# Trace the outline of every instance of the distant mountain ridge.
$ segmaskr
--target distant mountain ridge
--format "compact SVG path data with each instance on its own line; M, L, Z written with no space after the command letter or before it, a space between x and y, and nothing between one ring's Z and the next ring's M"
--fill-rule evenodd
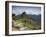
M32 17L32 20L36 21L41 22L41 15L39 14L40 15L36 15L26 14L27 16ZM22 18L21 14L20 14L15 17L19 19Z

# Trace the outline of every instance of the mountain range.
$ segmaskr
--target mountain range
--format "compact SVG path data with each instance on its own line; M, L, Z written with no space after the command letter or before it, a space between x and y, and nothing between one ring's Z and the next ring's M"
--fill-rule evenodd
M32 20L36 21L41 22L41 15L39 14L39 15L31 15L31 14L26 14L25 17L27 17L28 18L29 17L30 18L31 16ZM16 18L21 19L22 18L22 15L21 14L16 16ZM23 16L24 16L24 15ZM27 16L28 16L28 17Z

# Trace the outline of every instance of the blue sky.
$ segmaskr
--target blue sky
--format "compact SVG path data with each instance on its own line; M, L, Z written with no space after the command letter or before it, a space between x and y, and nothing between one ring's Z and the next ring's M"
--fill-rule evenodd
M26 14L31 14L35 15L33 14L37 15L41 14L41 7L37 7L25 6L12 6L12 13L13 13L17 15L22 14L22 12L24 12L25 10Z

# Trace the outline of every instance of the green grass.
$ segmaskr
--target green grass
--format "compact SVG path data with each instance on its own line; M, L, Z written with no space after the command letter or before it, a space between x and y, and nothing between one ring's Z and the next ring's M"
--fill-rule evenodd
M36 23L38 22L32 21L31 22L31 23L23 19L14 19L14 20L18 26L18 24L20 24L24 26L25 27L27 27L27 29L32 30L37 30L37 29L40 25L36 26L38 25ZM36 28L36 27L37 27L37 28Z
M26 21L25 23L25 20L21 19L20 19L16 20L16 22L17 24L22 23L22 25L28 28L28 29L32 29L33 28L32 24Z

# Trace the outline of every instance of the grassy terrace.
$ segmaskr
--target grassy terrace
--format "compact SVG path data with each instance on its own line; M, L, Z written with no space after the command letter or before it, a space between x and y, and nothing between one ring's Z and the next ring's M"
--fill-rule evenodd
M25 20L21 19L18 20L16 20L16 24L18 24L23 23L21 25L25 26L23 27L28 27L29 29L33 28L32 24L26 21L25 23Z
M21 26L26 27L27 27L28 30L37 30L39 26L39 24L38 26L35 22L33 23L34 22L29 22L23 19L17 19L19 20L15 20L17 26L19 23L20 28Z

